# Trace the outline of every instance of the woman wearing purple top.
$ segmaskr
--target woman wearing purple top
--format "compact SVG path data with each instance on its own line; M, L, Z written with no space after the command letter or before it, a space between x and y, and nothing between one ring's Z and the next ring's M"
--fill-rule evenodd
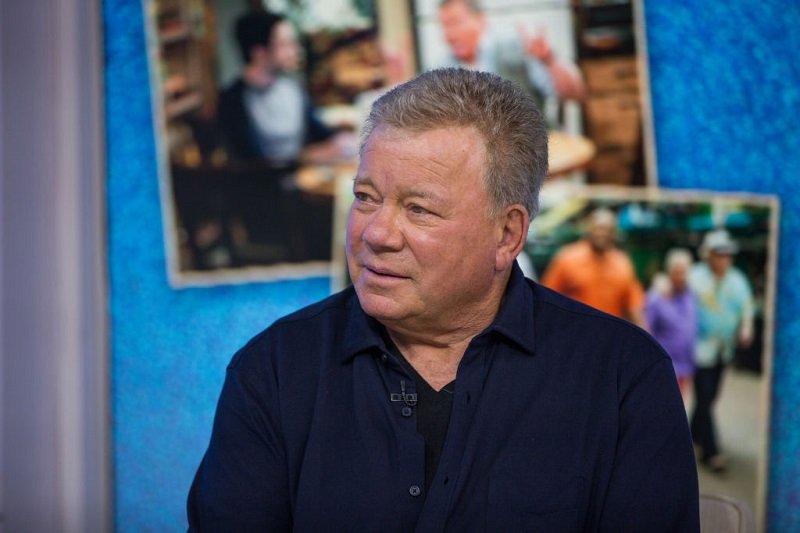
M694 347L697 330L695 298L687 283L688 273L693 261L691 253L684 249L674 249L668 252L665 263L666 276L655 279L647 296L645 315L650 331L671 357L681 391L684 392L694 373Z

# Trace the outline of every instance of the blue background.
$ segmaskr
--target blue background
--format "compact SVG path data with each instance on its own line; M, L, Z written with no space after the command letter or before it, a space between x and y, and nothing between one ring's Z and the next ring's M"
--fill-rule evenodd
M141 0L104 0L108 171L108 234L111 305L113 433L114 445L116 525L120 531L172 531L185 529L184 498L208 439L215 404L229 356L249 338L279 316L328 295L328 278L176 290L167 285L148 70ZM800 356L800 308L800 255L796 254L800 237L800 132L797 122L800 101L800 5L796 2L730 0L721 2L650 0L645 7L659 175L661 186L729 191L740 190L778 194L782 205L772 407L767 517L770 532L800 531Z

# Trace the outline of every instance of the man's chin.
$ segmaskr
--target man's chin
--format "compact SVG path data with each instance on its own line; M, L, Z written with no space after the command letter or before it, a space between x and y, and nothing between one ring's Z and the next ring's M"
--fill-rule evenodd
M400 321L407 317L409 314L408 310L400 303L396 299L386 295L375 294L367 290L358 290L358 287L356 291L358 295L360 304L365 313L383 324Z

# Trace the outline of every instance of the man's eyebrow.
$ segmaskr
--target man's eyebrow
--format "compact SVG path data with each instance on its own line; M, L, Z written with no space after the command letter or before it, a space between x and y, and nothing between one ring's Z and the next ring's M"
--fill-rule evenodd
M425 200L429 200L435 202L439 202L444 200L443 196L432 190L426 190L415 188L411 188L405 191L405 196L409 198L416 198Z
M368 176L363 176L355 175L352 180L354 185L373 185L373 180Z
M413 187L404 188L400 191L400 195L406 198L415 198L434 201L442 201L444 200L443 196L435 191ZM353 186L364 186L375 187L373 179L369 176L361 176L357 175L353 177Z
M407 196L412 197L426 199L434 199L438 197L438 196L430 191L427 191L419 189L409 189L405 192Z

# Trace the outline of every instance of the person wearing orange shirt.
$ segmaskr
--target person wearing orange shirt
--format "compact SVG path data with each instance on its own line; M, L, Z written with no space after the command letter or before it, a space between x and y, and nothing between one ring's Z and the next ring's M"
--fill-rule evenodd
M541 279L541 283L565 295L613 315L626 319L642 327L645 326L644 313L645 293L637 278L631 261L627 254L616 247L615 242L617 221L614 213L607 209L602 208L594 211L588 216L588 227L584 239L563 247L553 259Z

